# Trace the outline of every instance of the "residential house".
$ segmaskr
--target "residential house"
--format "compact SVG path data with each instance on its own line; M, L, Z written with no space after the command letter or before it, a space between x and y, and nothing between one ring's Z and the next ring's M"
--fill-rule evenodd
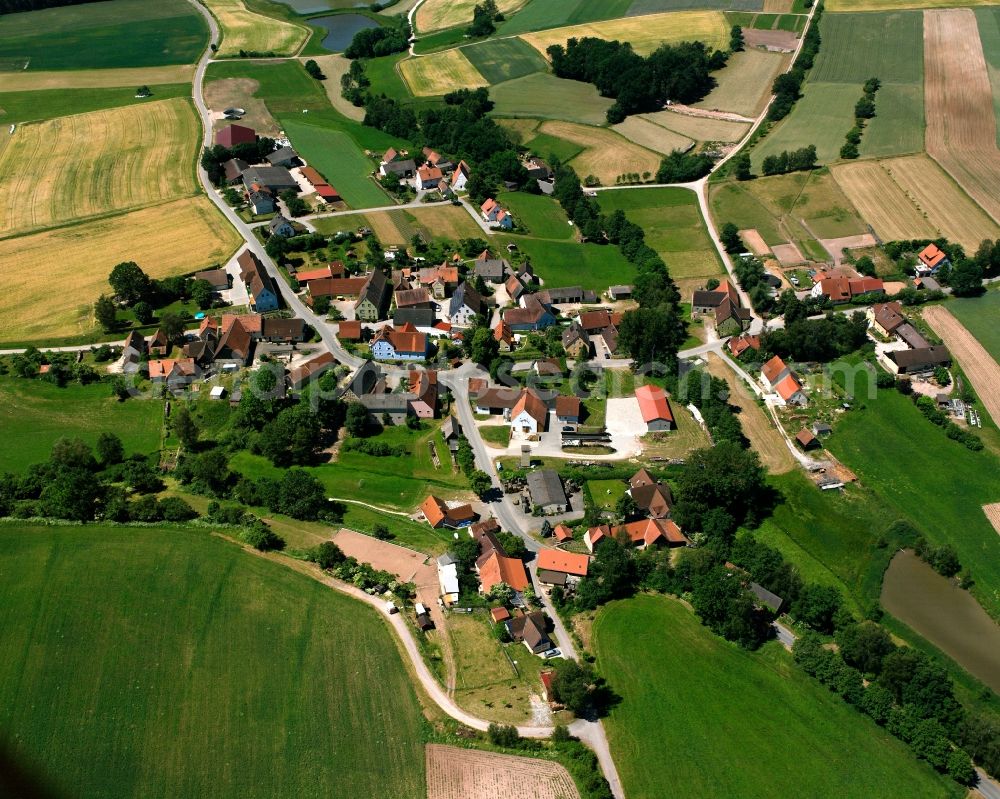
M496 223L499 228L506 230L512 230L514 226L514 220L511 214L505 209L501 208L496 217Z
M654 519L663 519L669 517L673 504L673 498L669 487L654 479L645 469L642 469L630 479L628 492L638 508L648 517Z
M562 344L567 356L576 360L587 359L591 353L591 342L588 334L578 323L573 323L562 333Z
M242 173L248 168L249 164L244 160L237 158L233 158L223 163L224 178L227 185L234 185L239 184L242 180Z
M519 593L524 591L530 583L524 564L520 559L509 557L503 549L493 532L486 532L479 539L481 555L476 562L476 569L480 582L480 591L484 594L490 593L497 585L504 583Z
M394 294L394 298L397 309L411 308L416 309L434 309L434 304L427 289L422 287L414 289L396 290Z
M374 269L368 276L355 305L355 315L356 319L369 322L375 322L383 319L389 304L390 296L390 287L385 273L378 269Z
M484 221L488 223L496 223L499 213L504 209L492 198L488 198L481 206L481 214Z
M485 313L485 304L483 299L470 283L463 281L456 289L450 300L448 312L448 317L451 324L458 327L467 327L474 323L476 317Z
M950 264L947 254L934 243L929 243L918 255L918 262L915 269L917 276L924 277L935 274L943 267Z
M408 377L409 387L409 393L412 397L409 401L409 411L419 419L432 419L436 416L438 405L438 374L436 370L411 370Z
M562 544L573 539L573 532L566 524L560 523L552 529L553 536L556 540L558 544Z
M552 179L554 175L553 170L545 162L533 155L530 155L522 160L522 164L528 172L528 176L536 180L548 181Z
M262 215L275 212L277 207L272 192L259 184L252 184L247 191L247 200L250 205L252 210L255 215Z
M418 282L420 286L427 288L435 299L443 299L458 286L459 280L458 267L445 264L435 267L428 267L420 269L418 273Z
M254 129L240 125L232 124L217 131L215 135L215 144L230 149L239 144L252 144L256 142L257 137Z
M556 323L556 319L550 311L532 294L525 298L524 307L508 309L504 312L503 319L513 332L535 331L544 329Z
M189 385L201 376L201 369L192 358L183 358L181 359L172 359L150 360L148 364L150 381L155 384L165 383L172 390L178 390Z
M251 331L257 326L253 322L245 324L246 317L234 315L225 315L219 331L219 336L213 357L216 362L226 362L240 366L245 366L250 362L254 344L254 335ZM260 322L260 317L256 317L256 321Z
M360 321L351 321L345 320L338 323L337 338L342 341L357 342L361 340L362 336L362 326Z
M897 301L876 304L867 308L866 315L870 327L885 338L891 338L898 328L906 322L906 318L903 314L901 304Z
M440 168L425 163L416 170L416 175L414 179L414 188L417 190L426 190L436 188L443 178L443 173Z
M264 157L271 166L290 168L295 165L298 160L298 154L291 146L283 146Z
M435 529L443 528L456 529L467 527L476 519L476 513L469 504L465 504L451 508L442 500L430 494L421 505L421 510L427 522Z
M525 293L527 289L526 284L519 275L513 274L505 281L505 289L508 295L513 302L518 302Z
M779 596L768 590L759 584L751 581L748 588L755 598L755 604L758 608L762 607L766 608L776 615L780 613L784 600Z
M756 335L751 335L747 332L738 336L731 337L727 343L727 348L734 357L739 357L750 349L759 352L761 346L760 337Z
M510 413L510 425L512 430L524 434L535 434L544 432L548 415L548 409L538 395L532 389L523 389Z
M243 183L249 191L254 185L267 188L273 195L280 195L283 191L290 190L298 192L299 184L287 169L283 167L277 167L251 166L244 171L242 175Z
M652 385L644 385L635 389L635 395L638 402L641 414L649 432L672 431L676 426L673 415L666 393L662 388Z
M690 541L671 519L645 519L613 527L606 524L589 528L584 537L584 541L589 551L593 552L595 548L603 539L613 537L620 540L629 540L634 547L642 548L666 546L671 547L689 545Z
M268 224L268 229L271 235L275 235L285 237L290 237L295 235L295 230L291 222L286 218L278 213Z
M540 469L528 473L526 478L527 486L527 493L533 509L539 509L543 514L558 513L564 513L570 509L570 503L565 491L561 478L557 472L551 469Z
M509 325L501 319L493 329L494 338L497 342L499 351L506 353L512 351L515 345L513 334Z
M884 293L884 283L881 279L866 277L852 278L841 276L823 278L816 282L811 291L811 296L815 298L825 297L832 303L836 304L848 302L854 298L865 294L878 293Z
M279 306L278 292L265 268L254 253L249 250L244 250L237 258L241 276L248 292L250 309L256 312L265 312L277 310Z
M581 420L582 408L582 403L579 397L568 395L560 395L556 397L555 406L556 419L561 428L571 427L574 429L578 426Z
M429 352L427 334L417 332L415 328L397 330L388 324L377 331L371 342L371 350L373 358L386 361L401 360L425 360Z
M776 355L763 365L761 373L761 382L767 391L774 391L777 384L792 371L789 368L781 358Z
M742 307L738 292L727 279L717 288L713 290L698 290L693 293L692 300L692 315L697 316L711 314L715 317L716 329L724 331L723 325L733 328L734 332L738 332L747 326L753 318L750 310Z
M194 274L194 280L202 280L210 284L214 292L219 292L227 290L231 287L231 277L225 269L216 269L200 271Z
M162 328L158 328L154 333L147 341L147 349L150 356L165 357L171 349L171 343Z
M450 184L450 189L454 192L459 192L465 190L471 173L469 168L465 161L461 160L456 167L451 177Z
M124 343L121 362L122 364L122 370L124 374L132 374L136 373L140 370L143 360L147 358L148 354L148 349L146 341L142 334L134 330L129 333Z
M611 325L611 315L609 309L599 309L589 311L581 312L578 317L578 325L588 334L596 334L600 332Z
M291 388L299 391L312 381L336 365L336 362L331 352L324 352L319 355L302 363L296 367L290 370L289 376Z
M551 649L553 645L547 631L547 618L542 610L514 617L506 624L513 640L524 644L528 650L534 654L539 654Z
M267 317L262 320L261 338L266 341L274 343L298 343L304 341L305 331L305 321L299 318L283 318Z
M504 259L500 259L489 257L489 251L484 251L475 262L473 269L476 276L482 278L485 282L493 284L500 284L504 282L506 275L512 271L508 262Z
M936 367L950 365L951 361L950 351L944 346L928 346L923 348L892 351L885 353L885 357L879 359L887 369L894 374L922 374L932 372Z
M445 554L437 558L437 568L442 600L446 606L450 606L459 600L459 583L456 560L450 555Z
M558 549L542 549L538 554L536 563L538 580L541 584L573 587L583 578L587 576L590 557L586 555L573 553Z
M777 395L781 404L805 405L807 401L801 381L797 377L779 356L775 356L763 365L761 373L761 382L765 389Z

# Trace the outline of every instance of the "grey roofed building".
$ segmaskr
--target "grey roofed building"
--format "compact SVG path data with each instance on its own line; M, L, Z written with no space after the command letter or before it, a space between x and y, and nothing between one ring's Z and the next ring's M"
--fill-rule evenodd
M416 165L413 159L402 160L389 162L382 165L382 169L384 173L396 175L402 177L412 177L416 171Z
M609 287L608 294L614 300L625 299L631 297L633 290L633 285L614 285Z
M219 268L216 269L206 270L194 273L194 280L203 280L207 282L216 290L223 290L228 289L231 285L231 277L225 269Z
M287 168L281 167L271 167L253 166L245 170L242 174L244 185L249 189L254 184L258 184L267 188L274 192L279 193L287 189L292 189L298 191L299 185Z
M463 281L454 292L449 304L449 316L455 324L468 324L471 320L471 316L483 313L484 309L484 303L482 298L476 290L467 282Z
M422 308L397 308L393 315L393 326L400 327L408 323L416 327L433 327L436 319L436 315L434 309Z
M234 184L239 182L244 171L248 168L249 164L243 160L238 158L234 158L224 162L223 167L226 184Z
M569 504L561 479L557 472L551 469L543 469L527 473L527 485L530 498L533 505L544 510L550 509L561 512L568 508Z
M928 276L920 278L921 287L930 291L941 290L941 285L933 278Z
M751 582L749 587L751 591L755 596L759 604L775 613L779 613L783 603L783 599L755 582Z
M382 379L382 373L378 364L370 360L364 362L353 375L344 390L344 394L351 394L359 399L376 391Z
M899 373L927 371L939 366L945 365L951 362L950 352L943 346L931 346L918 349L913 349L890 351L886 356L897 366Z
M385 274L379 269L375 269L369 275L361 293L355 305L356 318L362 321L376 321L382 318L389 303L391 287Z
M812 426L812 431L815 436L829 435L832 431L832 427L828 424L821 422L815 422Z
M273 166L289 166L298 156L297 152L290 146L284 146L266 156L265 159Z
M450 442L454 439L457 445L457 440L461 435L461 425L457 418L453 415L449 415L441 426L441 432L443 437L446 442Z
M907 322L898 326L895 330L895 335L912 349L920 349L930 347L929 343L911 323Z
M566 287L547 289L536 293L536 296L541 303L548 305L553 304L576 303L596 303L598 299L596 295L593 291L585 290L578 286Z
M510 634L515 641L523 642L529 650L536 654L542 652L551 647L551 641L546 632L547 622L545 614L540 610L535 612L513 618L507 623Z
M485 281L496 284L504 282L505 277L510 269L509 263L504 259L486 259L488 260L477 261L475 265L474 272L476 276L482 277Z
M268 223L268 229L271 234L288 237L294 235L295 231L292 222L279 213Z

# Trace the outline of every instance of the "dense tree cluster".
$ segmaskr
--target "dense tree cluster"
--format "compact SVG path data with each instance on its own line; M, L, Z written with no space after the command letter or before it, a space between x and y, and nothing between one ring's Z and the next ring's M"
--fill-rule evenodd
M733 270L738 283L746 292L754 308L761 313L769 311L774 304L770 286L766 281L767 272L761 260L751 255L743 255L733 259Z
M20 12L31 11L50 8L96 2L99 0L0 0L0 15Z
M222 145L214 145L204 149L201 158L201 165L206 171L211 182L216 186L221 186L224 180L223 164L230 159L238 158L250 164L256 164L262 162L268 154L274 151L275 143L273 139L266 137L258 137L255 142L238 144L231 148L227 148Z
M503 21L504 17L497 7L496 0L486 0L474 6L472 24L466 29L466 33L469 37L478 38L489 36L496 31L495 22Z
M817 153L815 145L809 145L793 151L783 151L777 154L765 156L761 164L761 171L765 176L785 174L796 171L808 171L815 168L817 160Z
M629 43L586 37L569 39L565 46L556 44L547 49L554 73L560 77L594 84L602 96L614 98L616 102L607 110L607 121L613 124L622 122L628 115L658 111L669 101L689 104L704 98L716 84L709 73L726 65L726 55L720 51L711 52L703 42L685 42L675 45L664 44L647 57L636 54Z
M714 159L706 153L683 153L679 150L675 150L663 158L656 174L656 182L661 183L685 183L695 181L708 174L714 165Z
M773 83L772 90L775 97L768 111L767 119L774 121L783 119L791 110L801 93L801 86L807 73L812 67L821 43L820 30L820 20L824 7L821 2L816 8L812 21L804 38L800 52L791 70L778 76Z
M692 404L699 409L714 442L729 442L745 449L749 447L749 442L744 433L741 422L736 414L737 409L730 405L728 400L730 395L728 385L724 379L716 377L701 369L695 368L685 372L683 376L676 379L668 377L665 384L673 397L682 404Z
M412 32L405 16L392 16L382 18L388 23L378 27L361 29L357 32L344 52L345 58L354 59L385 56L393 53L402 52L408 49Z
M787 316L785 327L766 330L762 335L760 352L758 357L762 360L774 355L799 361L814 361L824 363L834 360L857 350L867 343L867 323L864 313L858 312L848 315L832 312L820 319L807 319L800 315L804 312L797 309L790 322ZM791 303L786 303L784 307L788 309Z

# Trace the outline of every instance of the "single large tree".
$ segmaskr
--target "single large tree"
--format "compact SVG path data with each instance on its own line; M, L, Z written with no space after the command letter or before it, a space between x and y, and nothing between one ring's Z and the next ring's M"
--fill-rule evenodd
M104 332L110 332L115 329L117 322L116 306L111 298L103 294L97 300L94 305L94 313L96 322L100 325Z
M109 275L109 282L116 295L129 305L138 302L150 294L152 286L150 279L136 263L131 261L118 263Z

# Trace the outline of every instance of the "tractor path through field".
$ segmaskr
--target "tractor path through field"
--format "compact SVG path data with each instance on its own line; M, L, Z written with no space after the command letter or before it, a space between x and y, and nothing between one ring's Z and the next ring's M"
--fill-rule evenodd
M698 108L678 103L672 103L667 110L677 113L689 116L753 124L755 120L751 118L732 112L710 110Z
M328 497L329 500L357 505L363 507L373 510L380 513L389 514L406 518L409 518L410 514L402 511L392 510L357 500L340 497Z
M979 400L996 424L1000 425L1000 367L988 352L947 308L940 306L930 306L924 310L924 318L941 338L952 354L957 359L966 375L973 385Z

